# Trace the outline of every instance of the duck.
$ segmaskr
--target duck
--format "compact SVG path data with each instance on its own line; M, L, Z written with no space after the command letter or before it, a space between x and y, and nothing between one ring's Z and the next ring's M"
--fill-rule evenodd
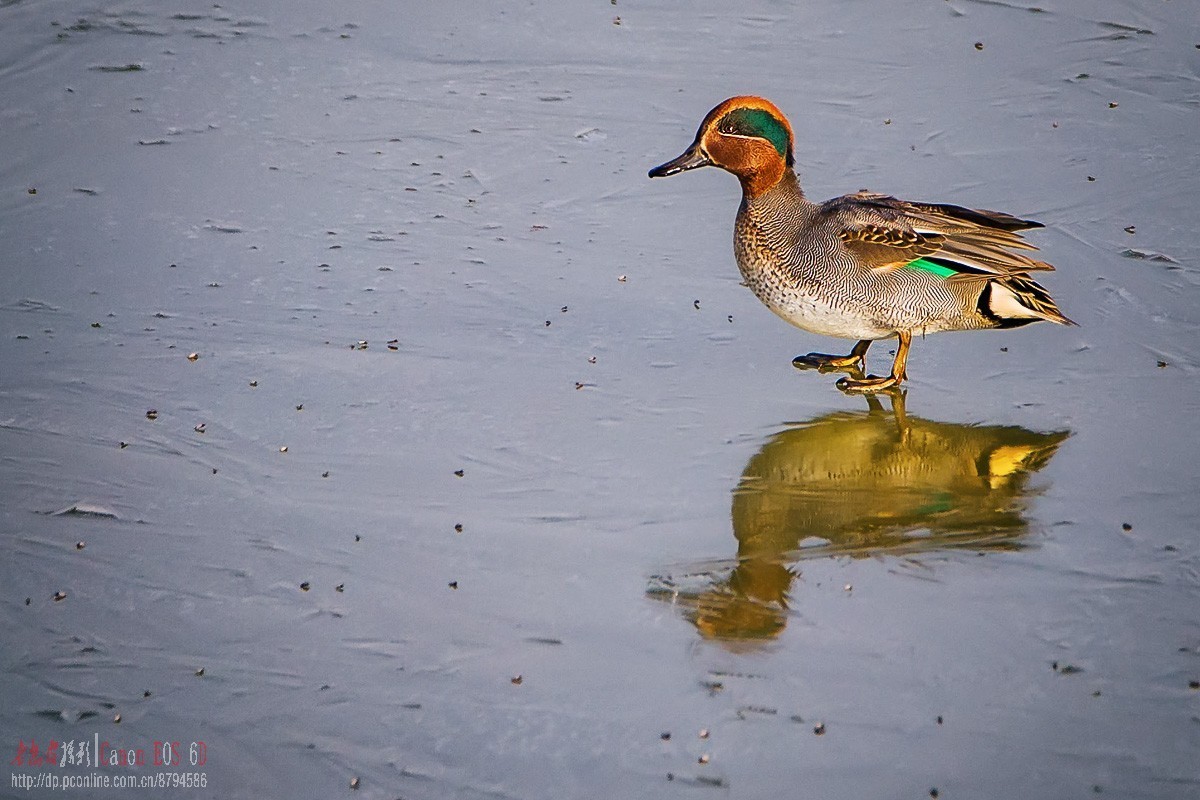
M846 393L867 394L897 390L907 378L907 364L913 337L947 331L1015 328L1044 320L1068 327L1076 324L1059 310L1050 293L1030 275L1055 268L1028 255L1036 249L1019 232L1044 227L1041 223L1000 212L939 203L915 202L864 190L820 202L809 201L800 185L795 168L793 127L777 106L763 97L745 94L722 101L704 117L692 143L681 155L649 170L649 178L667 177L710 165L732 173L741 181L742 197L734 225L735 258L744 283L775 314L798 328L820 335L857 340L847 356L813 352L792 359L796 368L852 373L836 383ZM866 373L866 354L873 341L898 340L889 376Z

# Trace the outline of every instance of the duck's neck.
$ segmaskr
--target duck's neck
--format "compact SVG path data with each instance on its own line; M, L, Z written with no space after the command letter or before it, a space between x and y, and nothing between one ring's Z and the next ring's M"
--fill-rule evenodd
M746 202L753 202L767 195L784 194L790 195L795 199L801 201L806 200L795 171L788 166L779 171L765 170L739 176L743 192L743 197Z

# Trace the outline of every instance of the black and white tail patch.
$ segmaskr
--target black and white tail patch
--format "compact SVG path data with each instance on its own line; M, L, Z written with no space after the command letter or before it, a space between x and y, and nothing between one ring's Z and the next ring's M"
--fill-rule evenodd
M1042 320L1068 325L1076 324L1062 314L1049 294L1040 284L1023 275L1009 275L1002 278L990 281L985 286L980 295L977 306L980 313L996 322L997 326L1003 328L1017 327Z

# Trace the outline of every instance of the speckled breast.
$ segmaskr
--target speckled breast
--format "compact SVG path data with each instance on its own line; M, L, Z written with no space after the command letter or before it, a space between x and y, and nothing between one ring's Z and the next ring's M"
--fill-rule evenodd
M749 215L740 215L735 230L735 256L744 282L764 304L780 317L799 328L822 335L854 339L875 339L893 335L897 329L880 325L871 312L854 299L853 294L838 286L837 271L835 264L821 265L817 261L833 256L813 250L813 264L787 265L775 249L766 244L768 237Z

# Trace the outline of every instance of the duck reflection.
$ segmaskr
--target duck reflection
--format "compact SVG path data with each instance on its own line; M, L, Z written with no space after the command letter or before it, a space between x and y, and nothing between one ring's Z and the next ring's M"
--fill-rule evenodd
M1018 549L1029 528L1024 514L1029 497L1028 478L1048 462L1070 431L1040 433L1016 426L982 426L936 422L906 415L903 394L893 394L891 415L876 397L868 398L868 412L838 412L793 425L771 437L747 464L732 499L732 527L738 546L736 560L685 567L682 574L652 577L650 594L676 603L704 637L731 643L771 640L786 627L788 592L797 573L795 562L816 557L894 555L959 548L981 551Z

